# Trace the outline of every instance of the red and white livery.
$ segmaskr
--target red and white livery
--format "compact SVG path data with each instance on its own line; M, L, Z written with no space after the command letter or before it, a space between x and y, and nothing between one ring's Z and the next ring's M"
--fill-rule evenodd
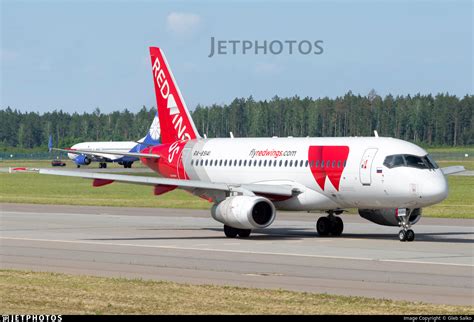
M97 173L90 173L41 169L40 173L83 177L93 179L95 187L117 181L155 186L155 194L159 195L179 187L214 203L211 212L214 219L224 224L224 232L227 237L248 237L253 229L265 228L272 224L276 216L276 210L325 211L329 215L319 218L315 227L320 236L340 236L343 231L343 223L339 215L347 208L357 208L362 217L381 225L400 226L399 239L413 241L416 234L409 228L421 218L421 208L441 202L448 196L448 187L445 174L462 171L462 167L439 168L425 150L411 143L397 139L377 137L303 138L224 138L204 139L200 137L161 49L152 47L150 51L152 70L161 134L161 144L147 147L132 156L138 156L143 163L162 176L157 178ZM91 151L78 151L85 154Z

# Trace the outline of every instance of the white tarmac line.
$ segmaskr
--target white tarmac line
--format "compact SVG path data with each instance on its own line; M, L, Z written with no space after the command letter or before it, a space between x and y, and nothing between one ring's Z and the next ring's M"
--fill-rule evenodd
M444 263L424 261L399 260L397 259L382 259L359 257L333 256L327 255L300 254L294 253L261 252L256 251L234 250L229 250L209 248L184 247L174 246L144 245L139 244L117 243L96 242L88 241L66 240L40 239L13 237L0 237L0 240L20 240L27 241L48 242L65 243L78 244L95 245L112 246L135 247L165 249L188 250L222 252L247 254L266 255L287 256L334 259L353 260L369 261L388 262L392 262L412 264L423 264L436 265L451 266L474 267L474 265L450 263Z

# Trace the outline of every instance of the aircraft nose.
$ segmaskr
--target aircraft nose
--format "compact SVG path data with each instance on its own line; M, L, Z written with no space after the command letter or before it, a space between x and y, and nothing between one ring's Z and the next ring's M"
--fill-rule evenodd
M448 186L447 181L444 175L440 171L433 175L433 177L426 181L423 186L422 195L424 201L433 204L438 203L444 200L448 195Z

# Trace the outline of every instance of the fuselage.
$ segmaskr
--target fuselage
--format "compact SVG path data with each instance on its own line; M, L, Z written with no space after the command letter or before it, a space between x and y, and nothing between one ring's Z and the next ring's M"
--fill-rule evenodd
M448 189L446 180L442 172L431 159L427 160L427 151L411 143L397 139L377 137L347 137L345 138L233 138L193 140L149 148L162 156L159 161L151 162L141 159L145 164L165 177L237 184L257 183L266 184L289 184L299 188L301 193L285 200L273 200L278 209L305 210L356 208L416 208L425 207L439 202L447 197ZM395 158L401 158L404 163L389 164Z
M84 142L78 143L74 145L69 149L74 150L89 150L97 152L98 159L103 158L108 160L117 161L123 159L123 156L118 155L106 154L107 150L114 151L119 151L128 152L137 146L137 142L129 141L106 141L100 142ZM68 153L68 159L74 160L78 154ZM135 157L134 160L138 160Z

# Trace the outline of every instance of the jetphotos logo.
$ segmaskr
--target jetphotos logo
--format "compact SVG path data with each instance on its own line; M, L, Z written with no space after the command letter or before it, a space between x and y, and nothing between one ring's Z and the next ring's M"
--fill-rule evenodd
M178 140L188 140L192 139L192 135L189 132L189 126L185 124L185 122L178 106L176 102L175 95L177 95L176 90L173 85L170 85L169 80L169 74L167 75L162 67L159 57L155 57L153 64L153 72L155 80L155 83L158 89L157 93L157 99L159 94L160 94L164 104L165 102L171 118L171 122L173 127L176 132ZM162 101L159 98L158 101ZM160 102L158 102L160 108Z
M271 157L276 158L284 156L289 156L291 157L296 156L297 151L291 151L273 150L275 149L269 150L270 149L260 150L252 149L249 154L250 158L259 157Z
M323 45L324 41L322 40L281 40L277 39L269 40L219 40L214 37L211 37L209 58L221 55L282 55L280 54L292 55L296 54L303 55L321 55L324 51Z
M320 188L324 191L325 188L326 176L338 192L339 190L339 186L342 173L344 169L344 165L349 153L349 146L310 146L308 150L308 159L310 164L310 168L313 176Z

